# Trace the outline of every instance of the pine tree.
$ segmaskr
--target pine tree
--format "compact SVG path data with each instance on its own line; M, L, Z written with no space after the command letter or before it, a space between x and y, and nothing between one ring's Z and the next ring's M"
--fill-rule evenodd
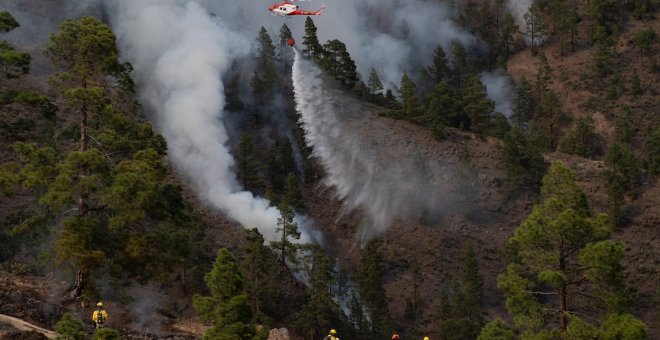
M449 296L446 288L442 287L440 293L440 299L439 297L440 303L437 312L438 317L441 322L446 320L450 318L451 316L451 307L449 299Z
M626 144L614 143L609 149L605 157L605 164L610 168L605 173L605 177L610 183L617 180L625 192L635 196L640 188L641 182L640 163L633 152L630 146Z
M51 207L65 204L62 193L71 192L77 196L77 205L78 217L68 218L62 222L63 231L57 246L60 259L72 259L77 265L79 270L73 289L65 296L64 301L76 298L82 291L88 272L103 253L90 235L99 234L94 230L102 224L88 213L98 208L90 202L90 196L102 181L97 182L93 180L103 176L107 168L104 155L96 149L88 150L89 133L88 128L88 121L93 118L100 119L107 108L105 87L110 87L108 76L113 75L121 85L132 83L128 75L130 67L119 63L114 35L108 26L91 17L82 17L75 20L70 19L63 22L59 31L51 36L51 40L46 48L45 53L54 65L64 70L51 80L62 93L70 108L67 112L76 112L80 128L80 136L77 153L71 153L67 162L67 171L61 172L50 188L46 199ZM69 244L79 251L72 250L61 244ZM78 183L74 188L65 183Z
M4 70L6 77L9 78L16 76L17 73L28 74L30 69L31 57L29 53L17 50L9 45L8 41L0 41L0 65Z
M543 94L549 91L549 85L553 83L552 78L552 69L547 58L543 52L538 55L538 61L536 65L537 69L536 69L534 86L537 94L538 102L542 102L541 101Z
M234 257L229 250L223 248L218 251L212 270L203 277L212 296L204 297L197 294L193 296L193 304L201 321L212 322L213 326L204 335L203 339L255 339L255 328L251 321L251 312L243 288L243 282Z
M467 52L462 42L458 40L453 40L451 45L452 47L452 70L454 82L454 86L457 88L461 88L464 84L464 80L468 73L469 73L467 57Z
M448 82L444 81L435 86L435 90L431 94L428 108L425 115L420 120L432 130L437 137L441 138L444 133L444 126L447 125L454 127L459 127L461 123L465 124L468 120L463 111L462 104L460 96Z
M481 296L483 292L483 279L479 271L479 267L475 252L471 246L466 248L462 264L460 270L461 271L460 280L452 279L452 298L450 303L445 292L442 293L446 296L441 296L440 323L440 329L445 339L449 340L470 339L476 338L483 324L483 319L481 305Z
M259 171L261 166L257 154L256 148L248 134L244 132L241 137L241 141L239 145L239 149L237 157L237 172L238 178L243 186L243 190L250 191L258 190L261 186L261 179L259 175Z
M610 37L618 31L619 17L619 6L617 0L589 0L587 6L587 13L590 17L591 21L590 24L592 36L595 42L604 43L610 39Z
M633 43L639 48L640 52L640 56L643 56L645 52L647 53L651 50L651 46L654 41L657 40L657 35L655 31L652 27L648 27L640 30L634 34L633 39Z
M633 69L633 73L631 83L631 94L635 95L639 95L643 93L639 77L635 69Z
M322 50L323 51L319 62L320 66L327 71L337 80L343 85L349 88L353 88L358 79L355 63L350 56L346 48L345 44L338 40L334 39L329 41L323 45Z
M487 98L486 88L477 75L472 75L467 79L463 94L464 110L470 120L470 129L477 134L481 134L485 132L489 129L494 106L494 102Z
M256 39L256 45L255 52L257 60L257 72L259 72L261 83L255 83L255 85L261 85L261 88L256 88L253 85L253 92L257 89L261 90L262 93L254 96L259 96L267 102L273 99L273 95L274 87L277 81L277 74L273 62L275 55L275 47L270 36L265 28L262 26ZM258 80L252 78L255 82Z
M528 80L524 77L523 77L517 87L516 85L514 107L512 116L512 120L516 127L523 129L527 127L527 123L531 120L534 108L534 98L532 92L532 87Z
M495 320L490 322L483 327L477 339L478 340L513 340L517 339L514 332L510 329L506 327L500 319Z
M278 195L283 193L285 185L285 175L282 164L281 156L281 152L279 143L275 143L268 152L268 157L267 161L266 168L268 183L267 187L270 187L274 193L278 194Z
M57 334L57 339L66 340L85 340L87 337L84 327L81 321L77 320L72 314L67 313L56 323L55 330Z
M280 262L282 266L286 266L286 260L293 264L297 263L298 246L291 241L291 239L299 240L301 235L296 222L294 222L295 214L293 210L285 203L280 203L278 208L280 212L280 217L278 218L276 230L281 236L279 241L270 241L270 247L280 254Z
M410 306L405 314L407 315L408 319L413 320L417 318L418 314L421 309L420 302L420 288L424 278L421 271L421 267L417 259L418 258L413 257L411 263L411 269L413 282L411 287L412 289L410 298L406 299L406 305L410 304Z
M306 290L309 299L295 316L297 328L301 330L303 334L308 335L310 339L320 338L328 329L332 328L332 323L335 313L331 293L331 285L334 279L332 277L334 264L318 244L314 244L306 247L306 256L304 269L309 278L309 285Z
M524 14L524 18L526 26L525 35L530 39L530 43L531 49L533 54L536 54L537 46L540 45L540 39L545 37L546 33L547 25L543 19L540 7L534 2L529 8L528 12Z
M292 33L286 23L283 23L279 32L279 48L280 58L284 64L284 69L286 72L290 72L290 65L289 63L291 59L291 53L292 55L291 49L288 44L289 39L293 39Z
M570 325L587 315L588 319L620 314L624 311L627 299L624 293L623 269L620 263L623 256L624 244L606 239L610 236L607 217L603 214L592 217L585 196L575 182L575 174L561 163L554 163L543 180L542 192L542 203L536 205L527 219L518 227L509 241L510 248L515 250L514 260L498 278L498 287L505 292L507 310L514 315L516 327L524 337L564 338Z
M296 163L293 155L293 151L292 144L288 136L283 136L279 142L279 160L281 168L280 169L282 178L285 180L289 173L294 173L296 170Z
M419 99L417 93L417 89L415 83L410 79L405 72L402 77L400 86L399 91L401 98L402 105L403 111L403 116L408 119L415 119L419 113L420 108L419 103Z
M359 338L365 337L369 330L365 316L362 301L359 297L356 291L353 291L350 298L349 307L350 312L349 315L350 317L349 322L352 326L355 331L353 335L354 337Z
M383 270L382 266L383 260L378 248L379 246L377 242L372 241L366 246L358 267L358 279L360 300L363 307L367 314L367 322L369 322L368 333L370 338L383 338L388 330L389 315L385 293L383 286Z
M0 33L4 33L9 32L19 27L20 27L20 25L11 14L10 12L6 11L0 11Z
M612 178L608 186L608 197L611 207L610 212L613 228L619 228L624 226L627 220L627 214L626 210L624 206L625 202L624 192L618 178Z
M93 338L93 340L120 340L120 336L118 332L114 329L110 328L100 328L95 331Z
M559 149L563 152L580 156L580 157L589 158L596 156L600 150L600 136L594 131L595 125L593 118L590 116L586 116L578 119L575 129L566 134L560 141Z
M29 53L17 50L9 44L9 42L5 40L0 40L0 67L4 68L5 74L7 78L11 78L17 73L27 74L29 72L30 68L31 57ZM9 32L21 26L10 13L6 11L0 11L0 33L4 33Z
M273 312L277 312L284 292L284 287L280 284L281 280L278 276L279 272L278 264L275 260L270 249L264 245L264 238L257 228L247 230L246 238L248 242L245 259L241 262L241 266L245 279L245 288L253 313L256 322L260 323L264 323L268 311Z
M538 144L531 136L515 126L504 136L504 143L502 152L502 156L504 163L504 167L507 173L507 179L511 184L512 187L518 187L518 185L524 183L529 184L534 188L538 189L545 170L545 165L541 148Z
M433 60L433 65L429 69L430 73L431 73L436 84L449 78L450 76L450 71L447 60L445 52L440 44L438 45L434 51Z
M464 305L461 307L465 309L465 313L468 318L476 324L480 324L477 330L481 328L482 324L481 296L483 293L483 278L479 271L479 264L474 249L471 245L466 248L462 265L462 283L464 295Z
M569 121L569 118L564 111L561 110L561 105L559 99L555 93L551 91L547 91L543 95L536 111L536 118L532 127L533 133L540 135L546 143L544 148L552 150L556 149L561 132L561 127L565 126Z
M305 211L305 206L304 201L300 187L299 180L297 176L293 173L290 173L287 178L285 192L282 198L282 202L286 204L296 210L296 211L303 212Z
M115 43L115 38L109 27L92 17L83 17L76 20L67 20L60 26L60 31L51 36L51 42L46 48L45 52L55 66L61 67L65 71L52 79L62 91L66 99L74 105L79 113L80 131L79 152L86 152L88 141L87 124L92 114L98 114L103 104L103 89L91 80L96 77L111 73L123 67L118 62L118 53ZM79 212L84 212L88 209L87 194L83 192L79 199ZM79 176L81 179L88 175L85 168L81 167Z
M378 76L378 74L375 68L372 68L372 69L369 75L369 79L367 84L369 91L370 96L373 98L383 90L383 85Z
M226 99L225 110L235 112L241 111L244 107L246 105L242 102L241 97L240 87L241 79L240 74L237 73L230 77L225 90L225 95Z
M279 42L280 46L288 46L288 40L293 38L292 37L292 33L289 28L286 24L286 22L282 24L282 25L279 32Z
M275 48L273 44L272 40L266 28L262 26L260 30L256 39L256 56L259 62L262 66L273 59L275 55Z
M656 128L647 136L645 144L648 156L648 168L650 172L656 175L660 175L660 128Z
M267 94L268 90L266 85L256 70L253 76L250 81L250 87L251 85L255 106L260 107L267 104Z
M309 57L314 60L318 61L322 57L323 53L323 48L319 41L316 33L317 29L312 19L308 16L305 22L305 33L302 44L304 45L303 52Z
M498 34L498 45L500 52L499 52L502 57L504 61L509 60L510 54L514 48L514 35L518 30L518 25L517 25L514 17L510 13L506 13L503 18L501 22L500 28ZM504 63L502 67L506 67L506 63Z

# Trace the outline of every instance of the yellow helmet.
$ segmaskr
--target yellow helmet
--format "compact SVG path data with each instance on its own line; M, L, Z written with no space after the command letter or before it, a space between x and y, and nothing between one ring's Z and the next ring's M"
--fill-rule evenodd
M430 340L428 336L425 336L423 340Z
M331 329L330 332L331 335L336 335L337 331L335 329Z
M103 307L103 306L102 302L98 302L97 305L97 307Z

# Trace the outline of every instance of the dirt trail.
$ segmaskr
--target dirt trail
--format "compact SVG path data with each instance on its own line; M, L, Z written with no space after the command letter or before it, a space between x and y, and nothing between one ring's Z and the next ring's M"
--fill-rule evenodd
M48 330L42 328L27 322L23 320L2 314L0 314L0 323L5 323L9 324L13 327L21 331L27 331L25 332L34 331L38 332L49 338L56 338L56 333L52 331Z

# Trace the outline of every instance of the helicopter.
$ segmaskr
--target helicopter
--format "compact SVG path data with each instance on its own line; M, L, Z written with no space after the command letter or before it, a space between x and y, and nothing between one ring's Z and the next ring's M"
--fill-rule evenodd
M298 6L288 1L283 1L285 2L277 3L272 5L268 8L272 13L272 14L277 16L286 17L300 15L304 16L321 15L324 10L324 5L322 5L320 9L316 11L300 10Z

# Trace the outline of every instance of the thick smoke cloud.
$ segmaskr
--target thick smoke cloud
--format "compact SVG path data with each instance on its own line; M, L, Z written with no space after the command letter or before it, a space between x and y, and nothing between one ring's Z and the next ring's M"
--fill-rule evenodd
M162 0L116 0L107 4L113 29L117 36L122 56L134 65L136 78L140 86L142 103L146 104L161 132L168 142L170 159L177 169L194 184L199 195L246 227L258 227L268 241L276 238L275 228L280 213L266 201L240 189L232 169L234 161L227 147L228 137L222 122L225 101L221 77L230 67L233 60L247 56L250 50L249 39L240 32L233 31L211 15L195 1ZM312 241L308 238L301 241Z
M427 218L434 219L442 215L466 212L467 207L474 206L472 198L477 193L476 178L471 175L469 170L452 160L451 156L428 140L434 138L430 135L414 135L412 131L393 128L390 120L376 119L374 112L378 108L358 101L337 88L334 82L325 78L319 68L297 53L293 69L293 78L296 108L300 114L307 139L314 149L314 154L322 162L327 174L326 183L335 188L347 211L360 209L365 217L358 231L358 239L362 244L385 230L398 219L405 218L412 219Z

